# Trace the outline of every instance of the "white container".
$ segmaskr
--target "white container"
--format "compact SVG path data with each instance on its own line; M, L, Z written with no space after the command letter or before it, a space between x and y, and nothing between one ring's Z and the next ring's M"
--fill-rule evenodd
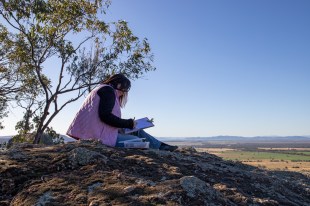
M124 147L127 148L149 148L149 142L137 142L125 141L124 143Z

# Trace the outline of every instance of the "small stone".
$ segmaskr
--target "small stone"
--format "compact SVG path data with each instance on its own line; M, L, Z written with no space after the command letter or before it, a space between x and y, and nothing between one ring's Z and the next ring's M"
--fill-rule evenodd
M148 181L147 185L150 186L156 186L156 183L152 182L153 181Z
M164 175L161 179L161 181L163 181L167 180L167 177L165 176Z
M117 178L122 178L122 173L118 173L120 174L117 174Z
M47 192L46 192L41 196L40 197L36 203L35 206L40 206L45 205L51 203L51 202L53 199L52 195L50 191L49 191Z
M147 184L147 181L142 179L139 179L135 181L136 183L140 185Z
M94 200L90 202L89 206L99 206L99 202L96 200Z
M137 182L136 183L140 185L156 186L155 185L157 184L149 180L139 179L135 181Z
M97 188L102 186L104 184L101 182L97 182L93 184L89 186L88 185L88 190L87 190L89 193L92 192Z
M137 188L133 186L127 186L129 187L125 187L124 190L125 193L129 193L133 191L133 190Z

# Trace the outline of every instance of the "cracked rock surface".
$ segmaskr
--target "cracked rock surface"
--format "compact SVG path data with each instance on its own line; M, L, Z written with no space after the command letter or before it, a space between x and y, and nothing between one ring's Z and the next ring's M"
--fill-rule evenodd
M300 173L281 171L270 171L230 161L226 161L216 156L206 153L196 152L194 148L181 148L173 152L154 150L150 149L146 150L117 148L107 147L95 141L78 141L61 145L49 146L26 144L16 145L9 150L0 152L0 205L24 206L31 205L99 205L181 205L310 205L310 186L309 176Z

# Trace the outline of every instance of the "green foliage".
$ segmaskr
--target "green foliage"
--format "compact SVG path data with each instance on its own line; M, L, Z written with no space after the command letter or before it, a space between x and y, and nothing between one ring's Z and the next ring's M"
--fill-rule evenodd
M56 131L51 128L48 127L41 137L40 140L39 144L52 145L59 144L63 144L64 142L64 138L59 135ZM35 137L35 133L20 133L14 136L9 140L8 147L11 147L13 144L18 143L31 143L34 141Z
M14 71L8 69L8 65L9 66L5 60L6 53L8 52L8 45L4 45L3 42L6 37L8 34L7 29L0 25L0 54L0 130L4 128L3 124L1 120L5 117L7 116L8 112L7 110L8 106L8 101L13 97L11 93L14 93L15 85L17 82L17 80L11 76L14 76L12 75Z
M27 0L23 1L9 0L0 0L0 15L1 19L0 28L0 76L7 82L6 87L0 84L0 90L7 91L3 96L7 97L11 95L10 101L15 100L19 106L25 109L25 116L31 111L31 118L25 122L24 120L18 123L17 128L27 133L30 129L25 126L30 126L36 121L35 142L38 143L41 136L55 116L67 105L77 100L108 76L114 73L122 72L132 79L140 78L145 73L156 69L152 65L153 58L147 38L142 40L134 35L125 21L107 22L102 20L111 2L107 0L65 0L61 1L55 0ZM47 76L46 70L52 70L58 77L53 79ZM59 62L51 67L47 62L52 61Z
M64 138L62 137L57 133L56 132L52 127L50 128L49 126L46 130L45 134L52 139L52 143L55 144L63 144L64 142ZM43 137L42 141L44 139Z
M15 129L18 131L18 134L14 136L13 137L10 141L10 146L15 143L30 143L34 141L36 135L35 130L38 128L40 119L39 116L32 117L36 114L29 108L27 108L22 120L16 123ZM42 144L52 145L53 144L59 144L64 143L64 139L58 134L56 132L52 127L47 127L41 138L39 143Z
M16 130L21 131L20 133L25 133L25 134L30 132L34 127L30 120L31 120L31 118L33 114L31 110L26 110L26 114L25 112L24 116L23 120L22 120L18 122L17 123L15 127Z

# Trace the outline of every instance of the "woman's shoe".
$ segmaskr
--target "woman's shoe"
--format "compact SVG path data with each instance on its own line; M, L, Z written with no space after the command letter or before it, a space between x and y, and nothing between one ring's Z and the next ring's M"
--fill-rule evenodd
M163 143L162 143L159 148L159 150L163 150L173 152L171 151L175 151L178 147L179 146L173 146Z

